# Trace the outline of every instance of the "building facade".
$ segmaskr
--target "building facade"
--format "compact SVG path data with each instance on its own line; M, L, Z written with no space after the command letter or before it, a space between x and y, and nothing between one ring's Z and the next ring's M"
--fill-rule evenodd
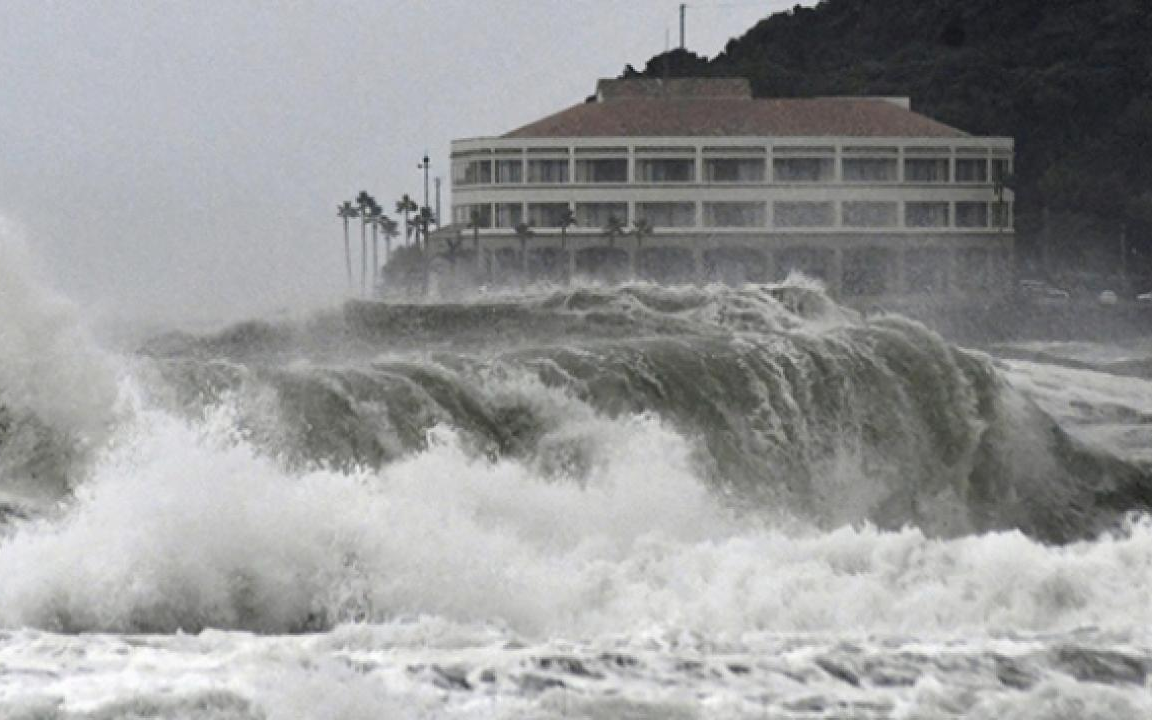
M662 282L760 282L782 279L794 269L823 280L834 296L864 302L895 296L952 299L958 296L1004 293L1010 285L1013 247L1012 194L1003 181L1013 172L1012 138L974 137L911 111L904 98L754 99L746 80L605 80L588 101L499 137L457 140L452 143L452 223L432 236L433 250L460 249L481 282L515 282L526 277L563 282L579 274L616 280L635 277Z

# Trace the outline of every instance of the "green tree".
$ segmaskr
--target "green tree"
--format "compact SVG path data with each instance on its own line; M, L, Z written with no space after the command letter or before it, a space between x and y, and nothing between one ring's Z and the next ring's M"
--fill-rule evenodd
M412 233L410 225L410 213L418 211L419 207L415 201L407 194L405 194L397 201L395 211L402 214L404 219L404 232L405 242L408 242Z
M361 293L362 295L366 292L367 269L367 225L371 209L375 202L371 196L365 191L361 191L356 199L359 211L361 222Z
M381 215L378 220L382 234L385 240L385 263L390 258L392 250L392 240L399 236L398 223L385 215Z
M624 235L626 231L626 226L623 220L615 215L610 215L607 220L603 228L603 232L607 240L609 248L614 248L616 240Z
M559 225L561 236L561 250L566 250L567 229L576 224L577 220L575 215L571 208L567 208L561 215L559 221Z
M345 201L343 204L338 206L338 216L343 220L344 238L344 244L347 274L349 289L353 288L353 281L350 251L349 228L349 220L359 216L359 211L354 207L350 201Z
M376 223L385 242L385 264L391 256L392 250L392 240L399 235L397 223L387 216L382 213L376 218ZM374 273L377 284L382 278L382 266L378 264L374 264ZM374 256L374 262L378 262L376 258Z
M436 218L431 208L425 206L420 208L418 213L414 220L417 229L416 246L421 248L421 234L423 237L423 250L427 251L428 249L430 226L436 222Z
M531 228L527 223L521 222L515 226L514 231L520 244L520 250L523 276L526 280L528 272L528 260L527 247L530 240L535 234Z
M379 275L378 247L379 227L378 219L383 215L382 209L373 197L369 210L368 222L372 230L372 287L375 288Z
M482 226L482 217L480 211L473 209L469 215L469 221L467 227L472 230L473 236L473 250L478 259L480 252L480 247L479 232Z
M632 233L636 240L637 248L632 257L632 274L634 278L637 274L637 265L639 261L639 255L642 248L644 239L653 236L656 228L645 218L638 218L633 223Z

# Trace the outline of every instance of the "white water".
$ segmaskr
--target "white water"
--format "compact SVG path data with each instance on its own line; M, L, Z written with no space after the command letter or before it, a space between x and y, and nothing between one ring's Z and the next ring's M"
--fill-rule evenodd
M0 548L0 625L119 633L206 625L280 632L316 614L356 623L320 635L259 637L236 631L133 639L127 635L59 636L25 630L0 643L0 708L35 708L57 697L62 712L86 712L126 698L186 698L194 709L208 702L197 693L226 690L277 717L377 717L381 707L423 707L428 716L565 716L564 702L612 718L612 702L628 702L658 718L669 707L720 718L819 697L825 702L880 702L893 716L934 717L942 706L989 718L1050 704L1054 718L1070 707L1099 708L1100 717L1136 717L1148 707L1145 687L1076 683L1044 654L1064 644L1119 649L1147 658L1152 640L1152 521L1137 520L1122 534L1063 547L1046 547L1014 532L935 541L910 528L899 533L847 527L827 534L730 518L692 475L684 441L651 418L587 421L600 455L586 486L539 478L522 463L472 458L443 430L428 451L377 473L288 473L237 436L226 408L199 425L141 407L118 435L65 517L21 526ZM903 686L852 688L813 664L821 657L842 657L847 642L851 667L907 673L908 653L929 658ZM1037 684L1025 694L1003 687L993 670L992 652L1034 664ZM540 657L579 658L599 679L540 669ZM484 692L448 691L433 665L448 669ZM567 687L540 692L526 677L559 677ZM640 669L598 661L605 652L627 654ZM746 675L725 669L731 665L752 667Z
M70 310L32 284L14 285L22 310L1 315L5 336L24 338L19 352L2 355L5 382L25 388L4 401L50 417L78 433L102 433L74 500L42 519L9 525L0 541L0 654L0 717L376 718L381 717L836 717L1135 718L1152 716L1152 520L1136 517L1116 534L1062 547L1046 546L1013 531L939 541L911 528L889 533L866 526L820 532L794 520L733 513L721 505L693 468L691 442L648 415L608 419L555 391L536 388L537 400L565 419L540 443L578 444L591 454L591 471L579 481L529 461L476 457L448 427L435 430L429 449L378 471L292 470L249 443L227 401L195 420L177 416L153 402L137 360L108 357L86 341ZM1017 364L1010 378L1052 405L1057 381L1067 408L1119 402L1108 377ZM1152 413L1152 397L1130 392L1124 402L1141 413ZM283 634L313 625L330 629L311 634ZM71 401L52 392L75 388Z

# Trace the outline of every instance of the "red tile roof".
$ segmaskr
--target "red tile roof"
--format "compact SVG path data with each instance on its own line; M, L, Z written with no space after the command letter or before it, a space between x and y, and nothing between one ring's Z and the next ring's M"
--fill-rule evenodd
M617 95L610 99L582 103L507 133L505 138L674 136L687 137L768 136L926 137L943 138L965 137L966 133L882 99L866 98L758 99L734 97L704 97L678 93L661 97Z

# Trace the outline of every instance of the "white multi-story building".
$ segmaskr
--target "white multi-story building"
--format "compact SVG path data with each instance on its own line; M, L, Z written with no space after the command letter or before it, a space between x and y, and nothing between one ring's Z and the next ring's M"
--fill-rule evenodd
M443 249L451 237L471 260L482 281L508 281L523 275L561 280L580 274L674 282L719 280L731 282L782 279L792 268L823 279L833 293L847 300L895 296L951 297L1001 292L1009 286L1012 263L1012 193L1002 182L1012 171L1012 138L975 137L911 111L907 98L753 99L748 82L741 79L689 79L681 80L601 80L594 98L499 137L456 140L452 145L452 224L433 235L433 249ZM624 235L607 229L617 221L625 227ZM652 229L634 232L638 220Z

